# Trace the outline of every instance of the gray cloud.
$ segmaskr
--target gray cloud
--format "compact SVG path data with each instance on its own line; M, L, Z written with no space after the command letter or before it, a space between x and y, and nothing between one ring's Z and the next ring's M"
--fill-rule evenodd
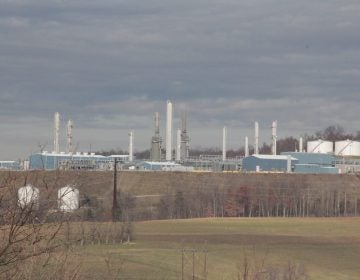
M184 110L189 112L192 140L193 145L217 146L218 135L223 125L231 126L231 146L239 146L245 134L252 135L252 122L259 119L267 129L272 119L278 119L281 135L309 133L334 123L342 125L349 131L359 131L356 115L360 102L359 86L360 70L360 39L358 35L360 4L356 1L262 1L258 0L238 1L162 1L158 0L140 1L46 1L0 0L0 131L0 157L24 157L36 148L38 142L51 142L51 124L54 111L60 111L65 119L73 118L76 125L76 136L82 148L87 149L90 144L96 149L127 146L127 131L135 128L137 149L147 148L151 137L152 115L155 110L164 113L166 99L174 100L177 112Z

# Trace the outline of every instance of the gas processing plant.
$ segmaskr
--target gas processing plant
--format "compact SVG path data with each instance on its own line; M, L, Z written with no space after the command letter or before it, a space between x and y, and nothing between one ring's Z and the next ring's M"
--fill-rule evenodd
M128 135L129 143L127 154L106 156L90 153L77 151L73 144L73 134L74 124L72 120L66 121L66 148L61 152L60 141L61 118L57 111L54 115L54 131L53 148L52 152L42 151L30 155L28 159L22 162L14 161L0 161L0 169L17 170L113 170L115 161L119 169L133 171L184 171L229 172L275 172L298 173L323 173L327 174L354 173L360 172L360 142L346 139L334 142L320 139L311 141L307 141L305 150L303 138L299 138L297 150L277 153L277 131L278 125L277 121L273 121L271 127L271 154L260 154L260 127L258 122L254 122L253 146L250 155L249 136L244 137L244 153L233 158L227 156L227 142L228 128L224 126L222 132L222 155L208 155L190 156L190 139L187 127L187 115L182 112L180 129L173 131L174 108L173 104L169 99L166 103L166 109L165 142L161 136L160 125L160 115L158 111L154 115L154 130L150 145L150 155L148 159L135 159L134 154L134 131L130 131ZM174 144L173 138L177 139Z

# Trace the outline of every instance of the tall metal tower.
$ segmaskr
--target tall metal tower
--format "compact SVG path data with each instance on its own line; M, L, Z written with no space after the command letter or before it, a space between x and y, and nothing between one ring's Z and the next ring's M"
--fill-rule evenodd
M180 160L182 161L186 160L189 156L190 140L189 136L187 134L187 117L185 113L183 113L181 119L181 132L180 139L181 137L180 152Z
M227 128L225 125L223 128L223 141L222 156L222 160L225 161L226 161L226 149L227 133Z
M171 161L172 159L172 143L173 141L172 136L173 116L173 106L172 102L168 100L167 102L166 121L166 161Z
M180 162L181 160L181 129L177 129L176 146L176 154L175 158L177 162Z
M299 142L299 152L303 152L304 151L303 146L303 139L304 138L300 137Z
M72 133L73 129L73 124L72 120L68 120L67 127L66 125L67 141L67 152L69 153L73 153L73 137Z
M133 160L133 146L134 136L134 132L132 131L130 131L129 136L129 162L132 162Z
M54 151L55 153L59 153L60 151L59 141L60 133L60 115L57 111L54 115Z
M254 142L255 142L254 145L254 153L255 155L259 154L259 124L256 120L255 125Z
M249 137L245 136L245 147L244 150L245 148L244 152L246 158L247 157L249 156L249 145L248 138Z
M277 154L277 121L273 121L272 124L272 154L275 155Z
M156 111L154 119L155 123L155 128L154 135L152 138L151 143L150 160L153 161L161 161L161 153L162 139L160 135L159 118L159 113L157 112Z

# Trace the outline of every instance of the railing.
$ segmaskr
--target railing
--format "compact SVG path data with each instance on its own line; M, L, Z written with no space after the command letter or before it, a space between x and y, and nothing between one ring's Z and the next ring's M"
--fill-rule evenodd
M360 165L360 160L337 160L333 162L335 166L336 165L353 165L357 166Z
M184 161L187 162L223 162L223 160L221 155L201 155L197 157L191 156L193 157L189 157ZM224 162L242 162L242 161L244 157L242 156L239 156L235 157L227 157L225 161Z

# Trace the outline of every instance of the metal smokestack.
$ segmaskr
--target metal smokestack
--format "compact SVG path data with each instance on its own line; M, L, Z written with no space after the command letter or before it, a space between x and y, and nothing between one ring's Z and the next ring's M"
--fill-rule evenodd
M273 121L272 124L272 154L275 155L277 154L277 121Z
M72 153L74 152L73 149L73 137L72 133L73 129L73 124L72 120L69 120L67 124L67 130L66 128L67 136L67 151L68 153Z
M225 125L223 128L223 141L222 156L222 160L225 161L226 161L226 144L227 138L226 140L227 136L227 129Z
M133 147L134 133L132 130L129 134L129 162L132 162L133 160Z
M157 112L156 111L154 119L155 121L155 135L158 136L160 135L160 131L159 120L159 113Z
M304 138L300 137L299 142L299 152L303 152L303 139Z
M244 150L245 154L245 157L248 157L249 155L249 145L248 138L246 135L245 140L245 152Z
M256 120L255 123L255 128L254 143L254 154L259 154L259 124Z
M171 102L171 101L168 100L167 103L167 108L166 127L166 161L171 161L172 159L172 131L173 113L173 106Z
M54 115L54 152L59 153L60 151L59 141L60 133L60 115L57 111Z
M176 161L181 161L181 129L178 129L177 131L177 135L176 150Z

